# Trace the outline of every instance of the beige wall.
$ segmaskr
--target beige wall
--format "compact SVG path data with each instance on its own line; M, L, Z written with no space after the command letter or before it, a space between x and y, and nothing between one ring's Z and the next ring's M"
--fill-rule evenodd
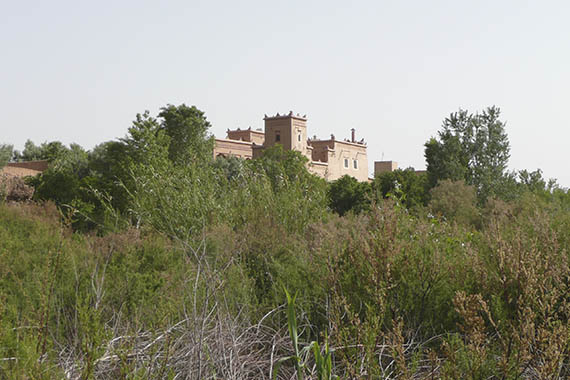
M224 139L215 139L214 158L220 156L229 157L231 156L240 158L249 159L253 158L253 151L252 147L253 143L249 142L240 141Z
M307 140L307 132L306 119L292 117L292 139L292 149L300 152L308 158L311 159L312 149L308 149Z
M265 123L265 141L264 145L267 147L272 146L278 143L282 145L285 150L296 150L301 152L305 155L307 155L307 136L306 119L302 117L293 115L292 112L287 115L266 116L264 119ZM279 142L275 137L279 134Z
M334 156L334 161L329 156L329 172L330 180L337 179L347 174L355 178L360 181L368 181L368 171L367 150L366 146L362 144L340 141L335 141ZM345 167L345 159L348 160L348 168ZM355 161L357 166L355 169Z
M312 161L328 162L328 155L329 155L328 151L333 149L335 143L331 140L312 140L309 142L313 148L312 155Z
M285 115L265 116L264 120L265 126L265 133L250 130L228 130L228 140L216 139L216 145L214 156L221 155L248 158L257 158L261 156L264 149L277 144L282 145L285 150L297 150L310 159L308 167L311 172L328 180L335 180L345 175L350 175L360 181L368 181L367 146L361 142L341 141L335 140L333 135L330 140L307 140L307 118L291 113ZM264 137L263 146L259 145L262 137ZM348 167L345 167L345 160L348 160ZM278 134L279 140L275 139Z
M255 145L252 148L253 157L254 159L259 158L263 155L264 147L265 146Z
M265 138L264 147L270 147L276 144L281 144L285 150L291 150L291 131L292 127L291 118L283 116L279 117L265 117Z
M360 181L368 181L367 146L362 144L343 141L332 140L312 140L310 143L313 148L313 152L312 157L314 162L328 162L328 171L327 180L335 180L345 175L350 175ZM345 159L348 160L348 167L345 167ZM357 168L355 168L355 160Z
M233 130L227 130L227 139L234 140L238 140L255 143L257 145L263 145L265 140L265 136L264 132L260 131L252 130L250 128L246 130L239 130L241 129Z
M310 162L308 168L309 172L310 172L325 179L326 180L328 180L328 165L327 163L319 162Z

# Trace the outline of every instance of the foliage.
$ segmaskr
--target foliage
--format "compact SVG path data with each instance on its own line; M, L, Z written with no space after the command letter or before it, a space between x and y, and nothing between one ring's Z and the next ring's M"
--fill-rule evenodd
M501 146L499 114L469 115L459 112L430 148L434 154L447 154L450 162L434 161L433 171L457 180L439 178L428 194L427 177L408 169L382 174L370 185L346 176L330 184L308 172L306 157L277 145L266 150L260 159L212 158L206 120L200 111L184 106L166 106L156 118L147 113L137 115L126 137L102 144L87 152L77 145L27 143L25 155L51 159L50 169L34 180L37 203L0 204L0 378L270 378L331 378L333 373L343 378L506 378L567 378L570 374L570 264L570 192L543 178L541 171L504 173L489 186L485 172L498 173L496 162L481 164L497 151L487 145L491 139ZM291 289L287 303L283 308L283 288Z
M446 179L455 181L464 180L467 184L475 186L480 201L484 202L487 198L501 194L501 180L505 175L510 149L508 138L505 129L505 123L499 120L500 114L500 109L492 106L479 113L471 114L464 110L453 113L443 121L442 129L438 134L438 139L432 137L425 145L425 156L427 164L427 173L430 186L434 187L438 181Z
M247 161L248 176L255 190L255 197L250 199L251 204L264 209L264 213L268 213L273 216L273 222L282 224L290 231L303 232L310 223L324 218L326 207L326 184L325 180L310 173L306 167L307 159L298 151L284 151L281 145L276 145L265 150L263 156L259 159ZM248 196L254 195L247 187ZM233 185L244 186L237 183Z
M169 155L170 160L177 164L186 164L190 162L202 162L213 158L214 137L209 133L210 123L206 120L205 113L194 106L189 107L184 104L179 106L168 105L162 108L158 116L162 119L161 127L170 138L170 143L168 147Z
M427 175L424 173L418 173L412 168L403 169L398 169L391 172L385 172L378 175L374 180L372 186L376 194L378 199L383 198L387 198L391 195L397 195L405 206L410 209L427 205L428 196Z
M479 221L479 211L477 207L477 199L476 192L473 186L466 185L462 180L458 181L442 180L430 192L431 199L428 206L429 209L433 215L444 217L447 220L455 222L460 224L477 226Z
M24 150L16 155L15 159L18 161L28 161L47 160L52 162L60 158L67 153L68 150L63 143L59 142L60 141L45 142L38 146L34 144L31 140L27 140L24 146Z
M317 380L330 380L339 377L332 375L332 352L329 348L328 343L325 338L324 352L321 352L318 342L314 341L310 343L301 349L299 347L299 334L295 309L295 302L298 294L291 296L285 288L285 292L287 299L287 304L286 308L287 314L287 324L294 351L294 355L281 358L277 361L273 374L273 380L277 377L281 365L288 361L293 361L298 380L302 380L308 369L309 354L312 350L314 357Z
M0 144L0 169L6 165L12 158L13 152L13 146L11 145L4 144Z
M37 146L29 139L25 142L24 149L20 154L18 158L23 161L32 161L45 159L47 158L41 146Z
M88 156L86 151L77 144L71 144L69 149L55 144L49 144L55 153L51 157L51 166L38 177L31 180L36 189L35 198L42 200L52 200L59 204L71 204L72 201L80 196L81 179L87 174L87 164Z
M353 176L345 175L332 183L330 183L328 191L329 205L332 210L342 216L351 211L357 214L369 208L371 199L372 188L368 182L358 182Z
M125 145L125 153L130 165L161 165L167 162L168 156L168 149L171 139L161 127L156 118L152 117L148 111L141 114L137 114L132 126L128 130L128 135L120 141Z
M568 376L568 294L570 223L567 203L529 193L512 203L495 201L486 204L487 221L475 229L468 223L451 223L458 216L449 216L447 221L411 214L390 199L379 202L368 212L312 220L302 231L279 224L279 211L255 205L257 185L271 195L271 181L263 175L253 183L250 175L212 180L213 187L226 182L225 189L210 193L215 205L223 199L231 206L225 213L202 217L204 235L187 231L196 216L187 216L189 208L205 202L179 189L198 189L199 172L173 172L172 182L165 182L165 173L148 172L164 176L146 184L157 193L158 202L140 203L141 227L100 237L74 234L59 223L59 215L54 206L0 206L0 296L3 300L0 321L0 358L18 358L0 362L0 371L8 377L33 376L43 372L58 378L63 371L85 376L112 373L147 373L159 378L169 371L188 371L195 378L230 374L228 365L216 359L230 354L217 344L226 344L246 372L254 359L269 377L272 359L291 356L290 340L279 334L287 324L277 311L284 285L301 295L294 300L302 314L288 317L288 325L297 330L298 354L304 375L318 377L318 369L348 377L388 377L388 373L403 378L427 376L454 378L499 374L514 378L530 370L545 376ZM277 376L289 377L291 368L283 364ZM327 336L324 348L316 345L317 337ZM240 220L231 209L247 211ZM248 190L254 192L243 205L234 199L246 199ZM178 360L190 351L194 360Z
M90 196L85 189L85 177L89 174L88 163L88 154L79 144L70 144L69 149L58 142L41 145L45 155L39 158L50 160L50 166L41 175L28 179L28 183L34 187L34 200L53 201L70 217L78 212L84 215L93 213L96 204L91 200ZM74 220L75 227L84 230L93 226L86 221L84 216Z

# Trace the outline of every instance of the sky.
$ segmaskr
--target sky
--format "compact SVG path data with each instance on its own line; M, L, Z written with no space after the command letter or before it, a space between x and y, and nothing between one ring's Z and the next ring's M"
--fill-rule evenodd
M458 1L334 1L213 1L12 1L0 0L0 143L9 143L21 150L27 138L37 143L58 140L66 144L75 142L89 149L102 142L124 137L136 114L148 110L155 115L167 104L192 104L204 111L212 126L212 133L223 138L228 128L263 128L263 116L292 111L308 115L308 136L348 138L352 127L367 142L370 172L375 160L395 160L401 168L425 169L424 143L438 132L446 116L463 108L475 113L493 105L500 107L511 147L510 170L542 170L545 178L555 178L563 187L570 187L568 144L570 140L570 1Z

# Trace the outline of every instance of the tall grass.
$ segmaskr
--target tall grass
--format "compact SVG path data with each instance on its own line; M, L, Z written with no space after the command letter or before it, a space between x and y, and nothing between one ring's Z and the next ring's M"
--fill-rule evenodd
M412 215L392 201L381 202L365 214L317 218L302 228L287 228L277 223L278 217L253 209L238 223L224 217L195 235L182 234L170 220L171 210L161 215L158 207L149 216L165 223L141 223L140 228L96 236L73 233L60 219L54 205L0 205L0 378L224 378L229 379L286 378L325 379L334 378L425 379L443 378L560 379L570 377L570 281L570 216L563 206L525 201L510 204L498 203L483 211L485 221L477 226ZM283 306L283 286L292 290Z

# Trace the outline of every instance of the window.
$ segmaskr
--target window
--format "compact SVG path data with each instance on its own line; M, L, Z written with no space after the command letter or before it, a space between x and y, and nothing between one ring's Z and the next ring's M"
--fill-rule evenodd
M275 136L275 141L278 142L280 141L280 135L278 132Z
M353 160L353 165L354 169L358 169L358 160L354 159L356 160Z
M344 168L349 168L349 160L350 159L346 158L344 160Z
M298 137L298 141L301 142L301 134L299 134Z

